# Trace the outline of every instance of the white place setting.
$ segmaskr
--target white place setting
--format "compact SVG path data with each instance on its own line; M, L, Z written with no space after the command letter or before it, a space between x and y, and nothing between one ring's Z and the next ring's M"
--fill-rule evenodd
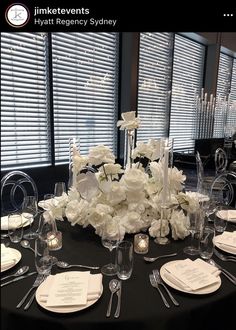
M236 223L236 210L221 210L216 213L216 216L227 221L234 223Z
M13 248L7 247L3 244L1 244L1 272L7 271L8 270L15 266L21 259L22 256L20 252L17 250Z
M36 292L36 300L39 305L45 309L57 313L69 313L79 311L87 308L94 304L101 296L103 291L102 279L103 277L101 273L97 274L91 274L87 271L83 272L75 271L70 271L48 276L46 280L39 286Z
M187 293L200 295L203 294L208 294L218 290L221 285L220 271L215 267L198 258L193 261L190 259L170 261L163 265L160 270L160 274L164 282L174 289Z
M221 250L231 254L236 255L236 231L232 232L225 231L223 234L215 236L213 240L215 246Z

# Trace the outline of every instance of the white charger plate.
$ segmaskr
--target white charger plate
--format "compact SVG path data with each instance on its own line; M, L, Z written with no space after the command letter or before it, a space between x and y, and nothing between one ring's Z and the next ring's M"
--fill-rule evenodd
M231 254L236 255L236 248L226 245L222 243L219 243L217 240L219 236L220 236L222 235L218 235L214 237L213 240L214 245L218 248L223 251Z
M1 230L3 230L7 231L8 229L8 216L4 216L2 217L1 218ZM23 216L22 215L23 227L25 227L29 225L29 219ZM33 222L33 219L30 219L31 223Z
M216 216L229 222L236 223L236 210L230 210L231 216L229 219L227 215L227 210L220 210L222 211L218 211L216 214ZM233 218L232 216L233 213Z
M162 266L160 270L160 274L163 281L171 287L179 291L184 292L191 294L195 294L200 295L205 294L209 294L218 290L221 285L221 280L220 276L217 276L217 282L213 283L213 284L197 290L191 291L193 290L188 291L181 288L171 281L166 277L166 273L168 273L164 267L165 267L165 265L175 263L183 260L173 260L175 261L171 261Z
M40 296L46 289L48 292L49 288L48 284L47 279L45 281L41 283L41 285L37 288L35 297L38 304L43 308L49 311L57 313L67 313L76 312L85 309L89 307L95 303L99 300L103 292L103 285L102 287L100 296L96 299L87 301L87 304L85 305L68 306L64 306L52 307L46 306L46 302L44 302L40 301ZM47 288L48 286L48 290Z
M12 255L15 261L15 262L10 265L6 266L8 267L3 267L3 269L1 265L1 272L7 271L8 270L15 266L21 259L22 255L21 255L20 251L17 250L13 248L9 248L7 249L11 249Z

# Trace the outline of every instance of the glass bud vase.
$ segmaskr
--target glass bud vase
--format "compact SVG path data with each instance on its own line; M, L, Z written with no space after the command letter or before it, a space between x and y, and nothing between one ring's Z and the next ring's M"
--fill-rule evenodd
M134 148L134 130L127 130L129 129L125 130L125 138L124 155L124 168L127 169L131 168L132 166L132 151Z
M74 172L73 171L73 157L77 154L79 154L80 148L80 143L79 138L76 138L72 137L74 138L69 138L69 173L68 188L75 186L76 178L76 176Z
M165 245L171 242L170 241L166 236L169 232L169 228L168 213L168 208L166 205L162 205L161 208L160 228L160 234L159 236L155 238L154 242L161 245Z

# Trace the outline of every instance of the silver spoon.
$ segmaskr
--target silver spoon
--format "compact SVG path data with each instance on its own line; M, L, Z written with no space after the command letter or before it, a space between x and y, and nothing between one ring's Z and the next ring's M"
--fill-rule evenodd
M28 273L29 267L30 266L22 266L22 267L18 269L15 273L2 278L0 279L3 280L4 280L8 278L13 276L15 277L25 274L27 271Z
M111 292L111 294L109 302L107 311L106 316L107 317L109 317L111 312L112 301L114 293L118 290L120 286L119 285L119 281L116 279L112 279L109 283L109 288Z
M83 268L94 269L98 269L101 267L94 266L78 265L75 264L71 265L66 262L62 261L58 261L56 264L59 268L63 268L66 269L64 268L78 267Z
M29 249L33 252L35 253L35 250L30 246L30 242L27 240L22 240L20 243L23 248L25 248ZM42 256L40 255L42 254L38 253L39 256Z
M144 260L148 262L153 262L158 259L161 258L166 257L170 257L178 255L176 254L178 253L173 253L171 254L163 255L156 257L144 257Z

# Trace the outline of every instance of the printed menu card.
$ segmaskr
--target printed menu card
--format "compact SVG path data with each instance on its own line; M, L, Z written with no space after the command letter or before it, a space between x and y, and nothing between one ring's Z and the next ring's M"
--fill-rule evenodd
M88 283L90 272L72 272L57 274L54 279L53 284L49 292L49 293L46 305L49 306L59 306L84 305L87 303Z
M205 287L214 283L218 280L216 276L209 271L198 262L195 262L189 259L185 259L177 262L164 265L165 269L175 277L193 290L197 290L201 288Z

